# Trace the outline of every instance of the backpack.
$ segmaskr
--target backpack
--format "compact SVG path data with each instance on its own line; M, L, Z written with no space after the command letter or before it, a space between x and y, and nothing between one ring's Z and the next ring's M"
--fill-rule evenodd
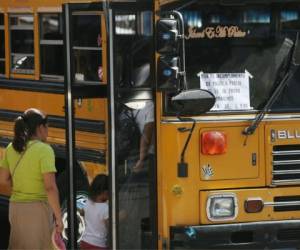
M119 161L138 159L139 155L139 151L140 139L141 134L137 123L136 118L139 112L138 110L136 114L134 114L133 110L124 105L122 105L121 109L118 113L116 120L116 140L117 158Z

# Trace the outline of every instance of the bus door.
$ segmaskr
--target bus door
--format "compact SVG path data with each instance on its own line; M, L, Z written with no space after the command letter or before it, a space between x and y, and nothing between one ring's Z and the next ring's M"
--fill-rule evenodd
M109 30L110 88L110 105L112 129L111 134L111 158L112 194L111 198L112 208L112 249L156 249L157 235L156 224L156 188L155 123L154 72L153 14L151 1L141 3L137 2L133 3L111 3L108 9Z
M98 3L74 4L66 4L63 6L64 22L65 68L65 97L66 131L66 143L68 166L66 173L65 183L67 198L67 202L62 204L63 210L63 217L65 228L63 235L67 241L69 249L77 249L77 245L82 239L82 235L86 228L84 217L84 209L88 200L88 190L91 183L97 174L108 174L107 157L107 99L106 32L102 3Z

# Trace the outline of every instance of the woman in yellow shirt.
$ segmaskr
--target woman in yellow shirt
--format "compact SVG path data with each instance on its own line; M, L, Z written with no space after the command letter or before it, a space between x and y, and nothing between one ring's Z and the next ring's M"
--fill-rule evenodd
M22 116L19 116L15 121L13 142L8 145L5 152L4 157L0 163L0 182L10 186L12 191L11 193L9 209L9 219L11 227L9 245L9 249L47 249L51 248L51 233L53 229L53 213L55 219L56 231L62 232L63 226L57 188L55 178L55 158L53 150L49 145L45 143L48 135L47 117L40 110L31 108L25 111Z

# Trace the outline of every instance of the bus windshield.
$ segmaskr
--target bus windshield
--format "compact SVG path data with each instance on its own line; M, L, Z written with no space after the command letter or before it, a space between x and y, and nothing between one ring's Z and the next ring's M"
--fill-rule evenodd
M212 111L233 111L246 112L262 109L287 71L291 62L300 25L299 8L295 5L289 4L249 5L235 6L202 4L195 3L180 10L185 21L186 65L188 88L198 88L207 89L214 93L217 101ZM292 79L288 82L286 87L272 107L272 111L285 111L300 110L300 99L293 95L300 90L300 86L297 82L300 76L297 70Z

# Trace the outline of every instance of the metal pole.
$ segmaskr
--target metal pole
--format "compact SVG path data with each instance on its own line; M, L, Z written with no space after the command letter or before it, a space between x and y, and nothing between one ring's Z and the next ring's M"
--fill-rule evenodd
M116 208L117 210L116 201L116 173L115 144L115 111L114 100L115 102L114 95L114 57L113 50L114 52L113 44L114 46L113 35L114 31L113 26L113 13L111 9L109 9L109 47L109 52L110 86L110 105L111 129L110 127L111 135L110 147L111 155L111 173L110 171L111 179L111 202L110 200L111 208L111 223L112 227L111 230L112 238L111 236L112 242L112 249L117 249L117 225Z
M76 191L74 187L74 130L73 126L74 118L74 111L72 91L71 61L71 52L70 41L71 43L70 34L70 15L69 4L64 4L65 22L65 52L66 58L65 87L66 88L65 95L66 117L66 148L67 152L68 172L68 186L69 188L67 210L68 208L68 249L77 249L76 228L76 216L75 193Z

